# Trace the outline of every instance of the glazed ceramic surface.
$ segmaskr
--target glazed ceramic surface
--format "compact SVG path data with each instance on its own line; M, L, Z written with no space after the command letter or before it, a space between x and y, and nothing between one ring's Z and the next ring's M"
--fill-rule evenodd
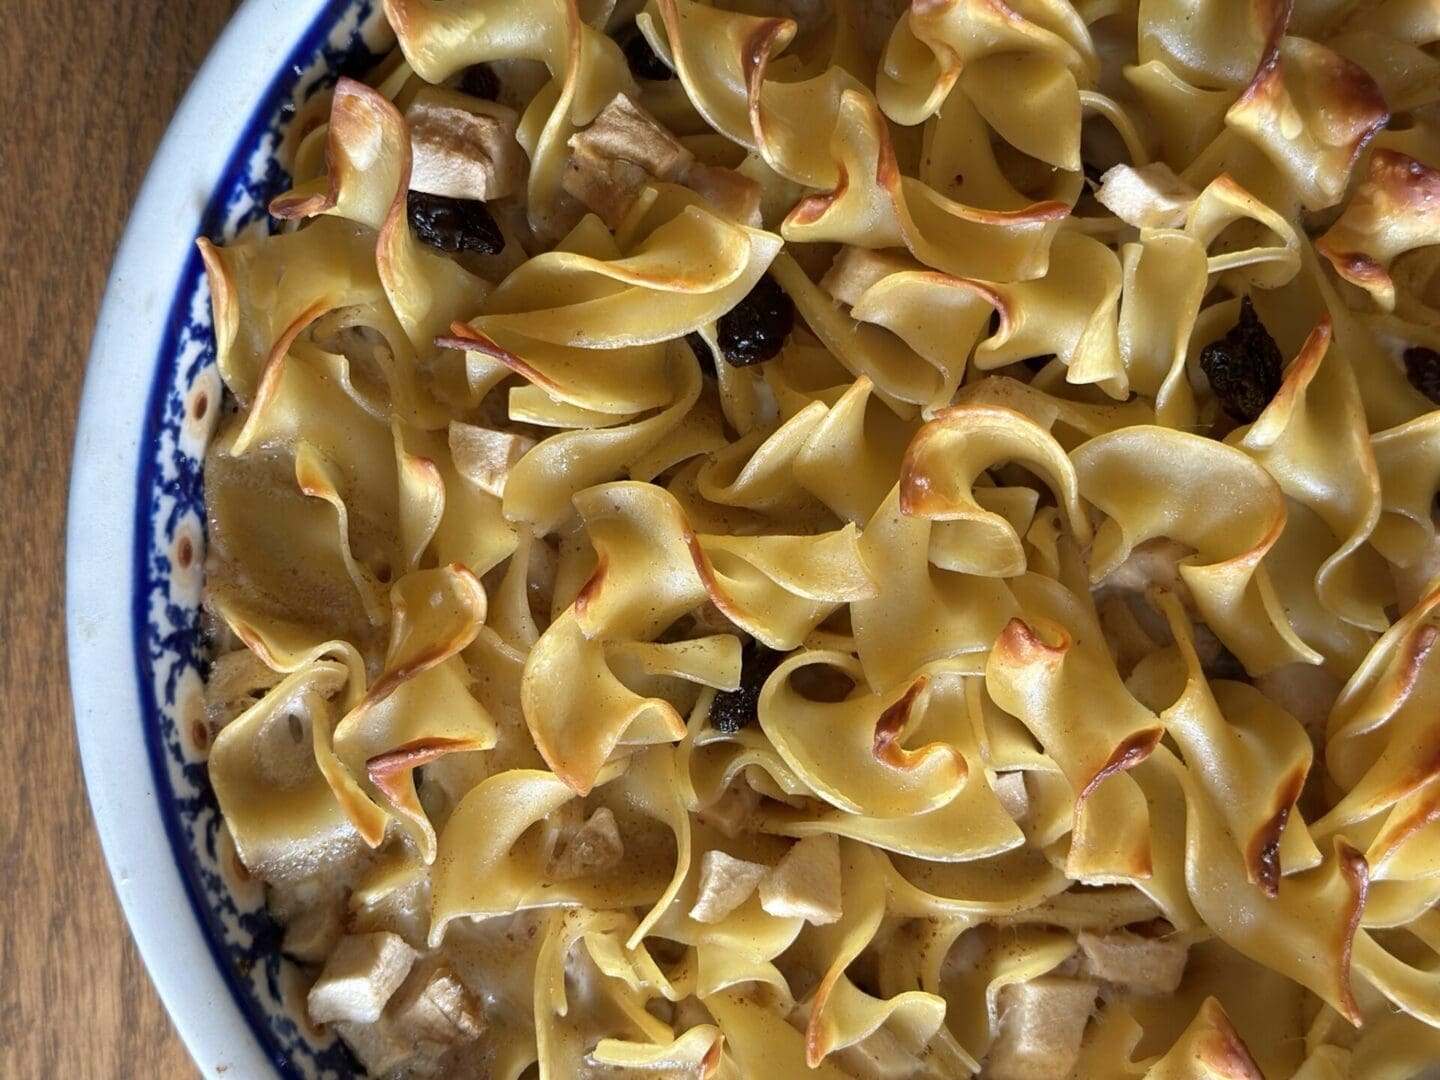
M157 153L114 261L89 360L74 453L67 544L67 628L77 730L92 809L122 906L158 991L203 1074L232 1077L343 1077L360 1073L342 1044L305 1026L298 972L280 955L280 930L264 911L262 887L244 876L220 819L205 765L208 743L201 698L208 649L199 614L205 557L202 455L225 405L215 359L208 290L194 239L202 234L220 243L271 224L264 207L290 183L276 156L296 109L343 74L361 75L391 42L375 0L249 0L233 19L195 80Z

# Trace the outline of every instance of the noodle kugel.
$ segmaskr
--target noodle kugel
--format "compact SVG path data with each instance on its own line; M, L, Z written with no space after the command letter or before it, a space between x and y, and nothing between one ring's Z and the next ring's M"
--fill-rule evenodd
M398 47L372 71L316 98L280 151L295 188L272 202L276 234L201 246L229 410L207 453L210 774L236 854L259 880L310 982L309 1009L376 1076L785 1078L1408 1077L1440 1059L1440 553L1435 498L1440 481L1440 17L1419 0L777 0L752 3L686 0L385 0Z

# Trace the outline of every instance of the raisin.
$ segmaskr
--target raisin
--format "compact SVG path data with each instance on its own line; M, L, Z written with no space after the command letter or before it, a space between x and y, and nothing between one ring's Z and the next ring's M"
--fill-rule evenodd
M662 81L675 78L675 72L656 54L643 34L635 24L631 24L619 35L621 46L631 71L638 78L653 81Z
M1281 387L1283 359L1277 344L1256 315L1250 297L1242 298L1239 321L1221 338L1206 345L1201 352L1200 365L1224 411L1233 419L1242 423L1253 423Z
M710 725L719 732L732 734L744 728L757 719L758 700L764 683L784 659L786 654L768 648L757 642L752 642L743 650L741 680L738 690L718 692L710 705L707 717Z
M705 339L697 332L692 332L686 335L685 340L692 350L698 362L703 374L713 378L717 377L714 354Z
M466 68L461 72L457 86L462 92L479 99L494 101L498 99L499 89L499 79L489 63L479 63Z
M767 273L735 307L720 318L718 325L718 341L725 360L737 367L768 361L778 354L793 327L794 311L792 302L778 283Z
M1427 397L1432 403L1440 404L1440 353L1425 346L1412 346L1404 351L1403 357L1408 378L1412 386Z
M504 248L504 236L483 202L437 195L410 190L407 203L409 223L421 241L447 254L466 252L495 255Z

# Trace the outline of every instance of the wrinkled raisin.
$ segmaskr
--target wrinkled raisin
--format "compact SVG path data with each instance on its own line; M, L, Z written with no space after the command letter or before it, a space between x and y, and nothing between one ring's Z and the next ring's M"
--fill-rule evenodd
M779 353L793 326L794 310L791 300L778 283L767 273L735 307L720 318L718 325L718 341L725 360L737 367L768 361Z
M1413 386L1435 404L1440 405L1440 353L1425 346L1413 346L1406 349L1403 355L1407 376Z
M758 700L764 683L784 659L786 654L768 648L757 642L752 642L743 650L741 680L738 690L718 692L710 705L707 717L710 724L717 731L729 734L737 732L757 719Z
M1253 423L1281 387L1283 359L1277 344L1256 315L1250 297L1242 298L1239 320L1223 337L1205 346L1201 352L1200 365L1224 411L1237 422Z
M504 236L483 202L448 197L410 190L407 202L409 223L421 241L447 254L466 252L493 255L504 248Z
M692 332L686 335L685 340L692 350L698 362L703 374L713 378L717 376L714 354L705 339L697 332Z
M621 46L631 71L638 78L653 81L669 80L675 77L674 71L656 54L643 34L635 24L630 24L619 36Z
M499 80L493 68L487 63L478 63L463 70L458 81L458 89L469 95L480 99L493 101L497 100L499 92Z

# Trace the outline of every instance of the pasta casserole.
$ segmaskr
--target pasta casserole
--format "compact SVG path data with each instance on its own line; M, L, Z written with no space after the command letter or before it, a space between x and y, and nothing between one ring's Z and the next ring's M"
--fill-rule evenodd
M202 239L227 409L206 457L206 611L214 647L201 741L235 863L266 891L309 1023L342 1039L373 1077L994 1078L1414 1077L1440 1059L1440 410L1440 7L1419 0L385 0L396 47L373 68L302 105L277 153L294 186L270 204L276 231L219 246Z

